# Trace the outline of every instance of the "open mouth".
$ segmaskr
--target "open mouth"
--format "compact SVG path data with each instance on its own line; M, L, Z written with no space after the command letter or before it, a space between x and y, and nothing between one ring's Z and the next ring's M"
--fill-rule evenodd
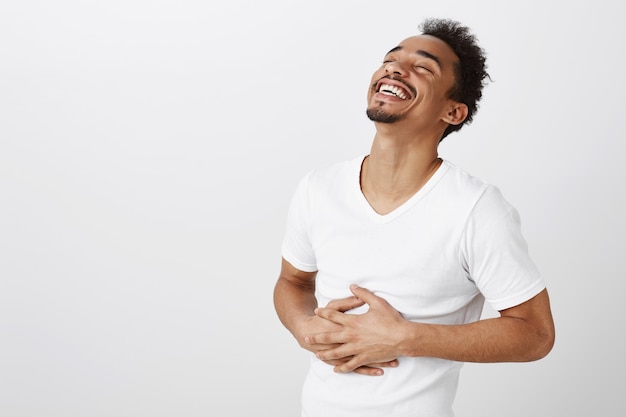
M378 87L376 90L377 93L383 94L387 96L396 97L402 100L407 100L414 96L408 89L401 86L396 83L391 84L382 80L378 82Z
M411 97L410 93L403 89L397 86L388 84L384 83L380 83L377 92L382 94L396 97L405 100Z

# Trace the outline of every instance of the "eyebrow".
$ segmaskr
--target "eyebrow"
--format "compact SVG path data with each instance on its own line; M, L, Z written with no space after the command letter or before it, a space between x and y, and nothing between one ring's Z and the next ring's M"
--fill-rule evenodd
M424 50L417 50L415 53L418 55L434 61L440 68L442 67L441 60L436 56ZM394 52L396 52L401 50L404 48L401 46L397 46L393 48L386 54L388 55Z
M422 50L420 50L416 51L416 55L417 54L424 57L432 60L435 61L438 66L441 67L441 63L440 59L436 56L426 51Z

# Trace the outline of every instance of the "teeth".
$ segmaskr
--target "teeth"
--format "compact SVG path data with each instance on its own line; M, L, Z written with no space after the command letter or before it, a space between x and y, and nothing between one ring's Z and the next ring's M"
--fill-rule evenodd
M390 85L386 84L382 84L379 89L379 92L383 94L396 96L404 100L408 98L401 89L395 86Z

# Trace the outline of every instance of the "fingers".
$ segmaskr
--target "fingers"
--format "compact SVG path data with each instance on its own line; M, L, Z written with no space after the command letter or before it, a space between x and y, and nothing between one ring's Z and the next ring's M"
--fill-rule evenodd
M333 322L338 324L345 325L350 318L350 314L345 314L339 311L329 308L318 308L314 310L317 316Z
M394 368L399 366L398 360L393 360L393 361L382 363L377 364L375 363L362 366L355 369L352 372L363 375L374 376L380 376L384 374L384 370L380 368L390 367ZM338 367L335 368L336 372Z
M378 363L372 363L368 364L368 366L373 367L398 367L399 365L399 361L396 359L390 361Z
M353 370L354 373L362 375L371 376L379 376L385 374L382 368L377 365L371 364L372 365L367 365L359 367ZM346 360L333 360L331 361L323 361L327 364L332 366L336 368L346 362Z
M396 359L386 362L376 363L372 363L365 365L360 366L350 371L359 374L369 376L380 376L384 374L384 370L381 368L394 368L399 366L399 361ZM351 356L346 358L330 360L325 360L322 362L334 367L335 372L341 372L339 368L353 358Z
M359 374L373 376L379 376L384 374L384 370L380 368L394 368L399 366L399 361L396 359L388 362L378 363L372 363L356 368L352 372ZM336 372L340 365L338 363L335 367Z
M335 365L334 371L340 373L346 373L355 371L362 367L378 368L395 367L399 366L399 362L397 358L381 361L374 358L370 352L361 352L354 355L354 349L349 346L343 344L329 349L320 350L315 353L316 357L326 363ZM365 373L369 375L380 375L381 374L368 370Z
M367 360L361 357L361 355L354 355L351 359L344 363L339 365L335 366L334 371L338 373L347 373L356 371L357 369L361 369L365 367L371 367ZM374 375L382 375L383 373L382 369L374 367L371 368L375 369L379 369L379 371L372 374Z
M385 300L377 296L373 293L367 289L360 287L353 283L350 287L351 292L355 295L355 297L361 300L366 303L370 306L373 306L380 303L384 303L387 304Z
M343 312L362 306L365 302L354 296L350 296L345 298L331 301L327 304L325 308L332 309L341 312Z
M332 300L324 307L330 309L340 312L345 312L361 306L365 304L369 304L372 302L380 302L382 299L376 296L370 291L364 288L362 288L354 284L349 287L355 296L352 296L340 299Z
M341 332L326 332L324 333L318 333L305 337L305 343L312 345L317 345L324 346L325 350L330 348L328 346L339 345L345 342ZM329 356L327 359L331 359Z
M301 346L305 349L315 354L316 353L320 351L337 348L341 346L340 344L329 344L315 343L311 343L309 337L305 338L305 343Z
M344 345L339 345L332 348L321 350L315 352L316 357L321 360L326 362L329 361L337 360L342 362L342 364L349 360L353 358L352 356Z
M365 375L370 376L380 376L384 374L383 370L379 368L367 366L361 366L363 367L356 368L353 372L357 374Z

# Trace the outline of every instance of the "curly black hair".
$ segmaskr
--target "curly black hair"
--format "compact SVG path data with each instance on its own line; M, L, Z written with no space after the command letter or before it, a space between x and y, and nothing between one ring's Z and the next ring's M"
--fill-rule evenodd
M471 123L474 115L478 108L478 103L482 96L482 90L489 75L486 70L486 56L484 50L478 45L476 37L472 34L469 28L456 21L449 19L430 18L423 21L419 27L423 34L433 36L443 41L450 46L459 59L459 63L455 66L455 84L449 92L449 98L468 106L468 114L464 121L457 125L450 124L443 133L441 141L450 133L460 130L463 125Z

